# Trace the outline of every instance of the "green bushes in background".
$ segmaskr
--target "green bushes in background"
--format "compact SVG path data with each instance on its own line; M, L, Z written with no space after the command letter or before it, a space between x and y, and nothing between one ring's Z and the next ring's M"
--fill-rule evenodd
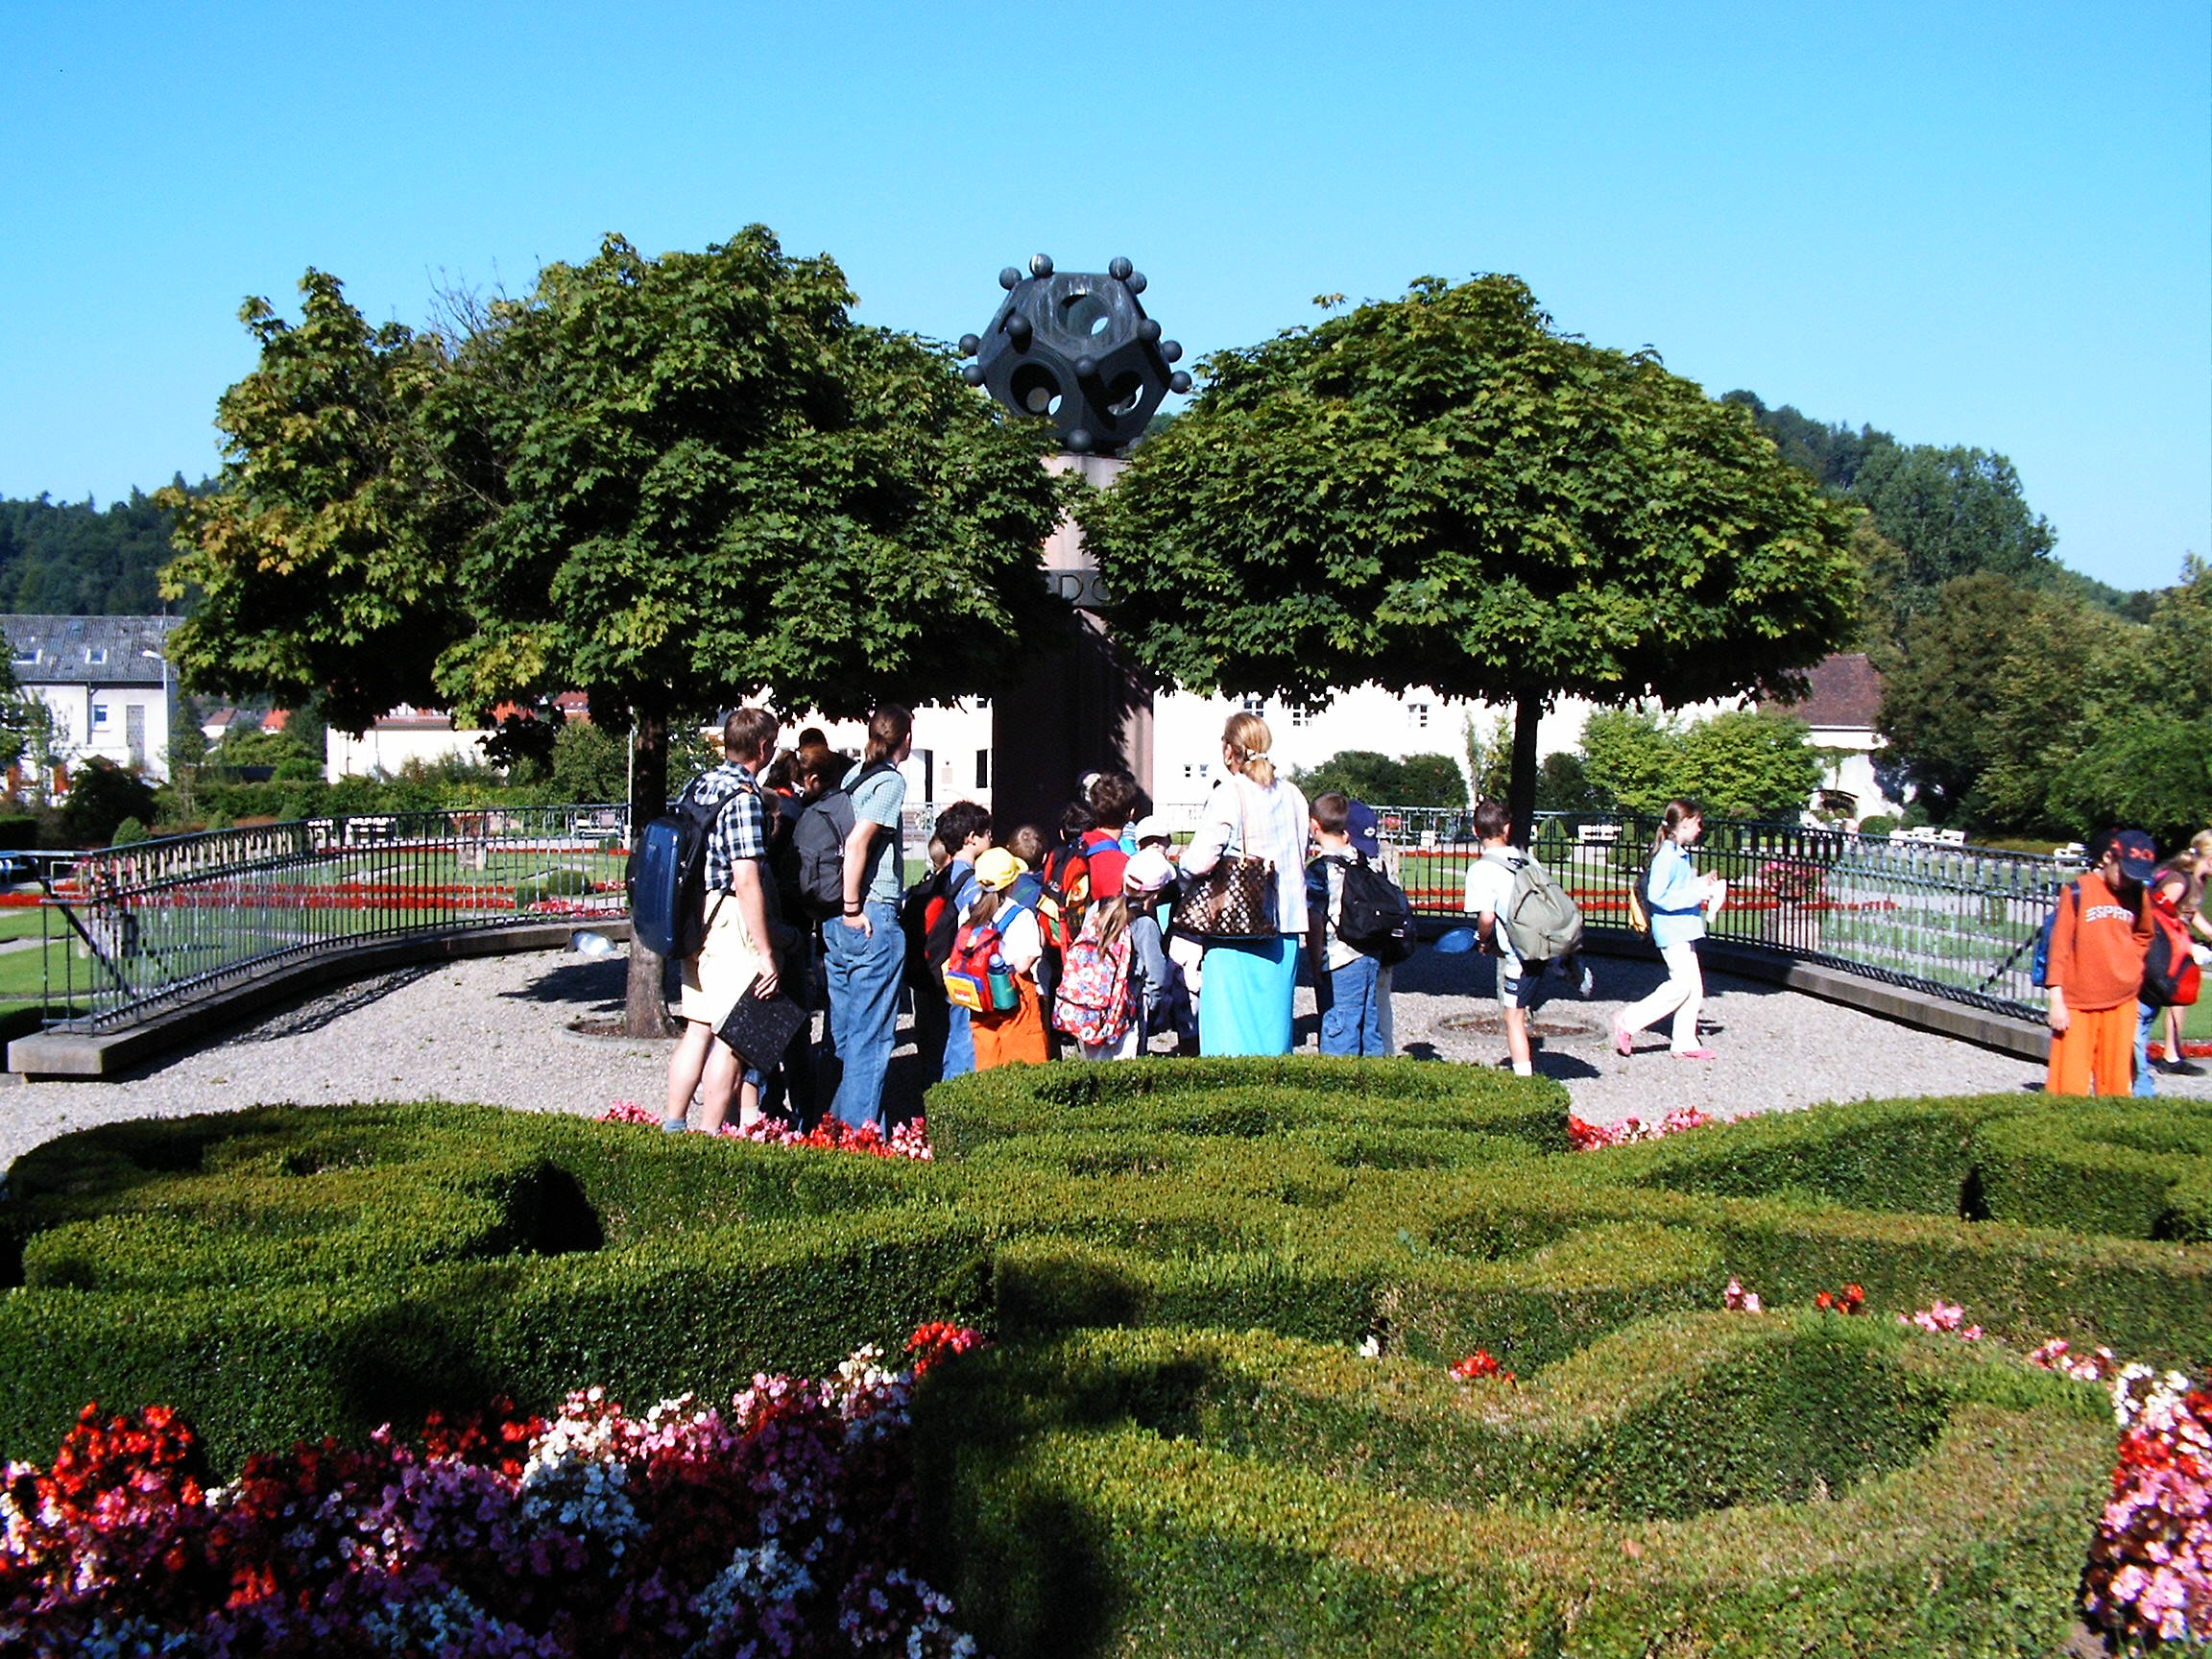
M1002 1069L932 1093L933 1165L804 1152L484 1109L427 1105L284 1110L114 1125L56 1141L17 1162L0 1203L1 1455L45 1456L84 1401L174 1403L202 1426L218 1465L301 1435L348 1437L503 1391L539 1407L589 1382L631 1401L740 1387L757 1368L815 1372L932 1317L982 1323L999 1346L931 1380L919 1417L943 1581L994 1652L1622 1653L1818 1651L2045 1653L2059 1644L2113 1438L2102 1397L1984 1348L1897 1327L1893 1315L1944 1296L2016 1348L2059 1335L2156 1361L2200 1364L2212 1353L2212 1110L2008 1096L1837 1106L1571 1156L1557 1086L1461 1067L1298 1059ZM1446 1364L1481 1347L1522 1382L1455 1383ZM1815 1293L1863 1284L1874 1319L1812 1313ZM1719 1311L1731 1275L1779 1310L1760 1317Z

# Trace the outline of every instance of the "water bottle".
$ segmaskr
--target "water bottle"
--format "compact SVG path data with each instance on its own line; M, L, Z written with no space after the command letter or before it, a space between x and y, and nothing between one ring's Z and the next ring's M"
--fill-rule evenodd
M612 954L615 948L613 942L603 934L588 930L577 930L571 935L571 948L578 955L590 959L603 958Z
M1002 1013L1012 1011L1019 1005L1019 996L1014 977L999 952L994 950L987 962L987 973L994 1010Z

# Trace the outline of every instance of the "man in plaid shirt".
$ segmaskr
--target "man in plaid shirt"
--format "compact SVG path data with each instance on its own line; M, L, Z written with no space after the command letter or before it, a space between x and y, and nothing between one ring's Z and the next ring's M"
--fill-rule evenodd
M706 840L706 931L700 952L683 962L681 1015L685 1024L670 1062L663 1129L683 1130L695 1090L700 1095L699 1130L718 1133L739 1082L740 1057L716 1034L740 998L749 994L771 997L779 984L771 932L766 809L756 776L774 755L779 722L763 709L740 708L725 720L724 762L692 781L685 793L695 804L717 807ZM757 1098L750 1082L739 1112L741 1128L758 1116Z

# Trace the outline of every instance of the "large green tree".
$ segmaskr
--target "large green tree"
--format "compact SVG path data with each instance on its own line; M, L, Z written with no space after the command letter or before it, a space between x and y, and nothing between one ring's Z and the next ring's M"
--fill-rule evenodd
M1370 304L1205 363L1206 387L1187 413L1140 447L1117 487L1081 506L1087 536L1119 602L1114 629L1136 661L1157 678L1201 690L1259 692L1309 704L1361 682L1516 705L1512 814L1521 827L1532 819L1538 715L1562 693L1616 704L1654 695L1677 703L1801 686L1801 673L1850 635L1861 579L1847 543L1852 517L1776 453L1744 410L1711 399L1647 352L1607 350L1557 331L1520 279L1493 275L1456 285L1423 277L1402 300Z
M1898 660L1886 664L1878 726L1888 747L1887 759L1913 788L1916 800L1936 823L1948 823L1960 815L1969 793L1994 757L1999 717L2008 699L2005 661L2018 640L2036 637L2035 621L2041 607L2036 593L1999 574L1980 574L1956 579L1939 589L1930 610L1907 625Z
M1048 435L1042 422L1013 422L961 382L945 349L850 319L854 296L831 259L787 257L767 229L753 226L720 246L649 258L612 236L589 262L546 266L530 295L472 308L435 335L366 326L331 278L310 272L302 324L289 327L258 301L246 314L263 348L260 367L222 400L229 464L205 503L167 502L185 517L170 584L206 595L177 654L192 685L319 696L331 723L355 729L393 703L440 701L466 714L571 687L588 693L595 723L635 733L634 822L656 813L667 797L670 731L752 696L848 714L881 701L997 691L1023 653L1046 648L1068 618L1035 577L1036 554L1057 513L1061 491L1040 465ZM633 950L632 1029L658 1022L658 968Z

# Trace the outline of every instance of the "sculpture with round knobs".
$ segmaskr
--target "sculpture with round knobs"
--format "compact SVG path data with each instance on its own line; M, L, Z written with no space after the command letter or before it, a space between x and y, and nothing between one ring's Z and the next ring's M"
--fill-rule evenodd
M1013 265L998 273L1006 297L982 335L964 335L958 344L964 378L1017 413L1051 420L1065 448L1078 454L1118 454L1141 436L1166 395L1190 391L1191 376L1171 367L1183 354L1179 343L1162 339L1159 324L1146 316L1139 299L1146 280L1127 257L1114 257L1105 273L1059 273L1049 255L1039 252L1028 261L1028 276Z

